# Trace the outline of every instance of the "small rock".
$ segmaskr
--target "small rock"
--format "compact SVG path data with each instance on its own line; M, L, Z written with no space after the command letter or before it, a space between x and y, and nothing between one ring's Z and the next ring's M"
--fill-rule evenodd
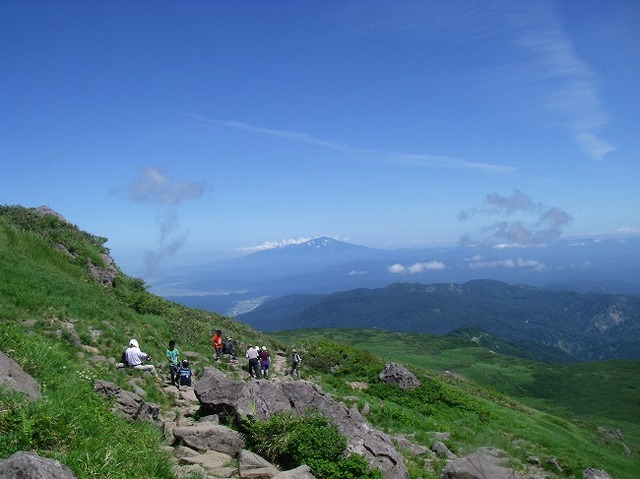
M604 471L602 470L592 468L588 468L583 471L583 479L612 479L610 475Z

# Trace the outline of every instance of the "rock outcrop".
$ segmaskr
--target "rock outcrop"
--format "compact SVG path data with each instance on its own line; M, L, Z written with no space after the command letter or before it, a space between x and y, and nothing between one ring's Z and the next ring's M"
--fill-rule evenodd
M420 386L420 382L415 375L402 366L396 363L388 363L379 374L379 379L384 383L396 385L403 389L414 389Z
M527 478L506 465L509 459L503 451L493 448L480 448L474 452L461 458L450 461L441 472L440 479L527 479Z
M336 402L315 385L305 381L285 381L281 382L261 381L242 381L229 379L220 371L214 368L205 368L204 373L195 387L195 392L201 404L203 413L225 415L237 420L244 418L265 420L274 414L284 412L303 414L309 409L313 409L330 418L342 434L347 438L349 450L362 455L372 467L379 469L387 479L406 479L408 474L401 457L387 435L371 427L356 408L347 408L344 404Z
M173 428L173 436L180 442L197 451L213 451L223 453L236 458L244 447L244 441L241 434L224 426L208 422L191 426Z
M115 398L117 411L124 416L127 421L141 420L150 422L155 425L162 426L159 416L160 408L158 405L145 402L140 396L132 392L120 389L116 384L100 380L94 381L94 391L105 398Z
M9 390L25 393L31 399L39 399L41 396L40 387L36 380L24 371L18 363L4 353L0 351L0 382Z
M117 275L117 271L112 259L109 255L102 253L100 256L103 262L104 266L98 266L89 261L87 265L87 268L91 276L93 277L101 283L108 286L113 286Z
M30 452L18 452L4 460L0 460L0 479L40 479L44 478L49 479L76 479L72 471L58 461L51 459L42 457Z
M588 468L583 471L583 479L612 479L610 475L606 472L602 470L592 468Z
M70 223L64 216L45 205L42 205L38 207L33 209L36 214L40 216L45 216L50 215L55 217L61 221L65 223L70 224Z

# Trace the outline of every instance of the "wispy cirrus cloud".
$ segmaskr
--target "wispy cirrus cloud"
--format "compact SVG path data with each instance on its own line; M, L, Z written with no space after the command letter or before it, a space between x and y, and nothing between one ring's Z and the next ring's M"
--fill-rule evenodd
M530 74L529 78L534 82L541 98L541 106L558 118L558 126L569 132L578 146L591 158L599 160L616 148L598 133L599 129L606 125L608 117L600 99L597 76L588 64L578 54L551 2L535 2L517 10L510 10L507 18L514 23L515 43L525 49L530 55L526 69Z
M464 0L435 0L428 2L399 2L391 0L381 0L368 2L357 2L344 7L336 23L345 35L392 35L426 43L439 42L444 45L487 42L489 48L494 48L495 40L500 40L504 46L499 53L507 56L508 46L514 46L527 55L495 68L487 67L494 74L486 80L494 87L502 89L506 86L519 92L519 97L535 97L535 108L541 108L551 115L551 125L568 133L580 149L591 158L601 160L616 148L598 132L608 122L608 115L601 102L597 75L587 62L579 55L557 12L554 3L548 0L529 2L494 1L490 2L471 2Z
M245 131L312 145L352 154L365 156L385 163L418 167L433 167L467 169L501 173L507 173L515 170L515 168L507 165L495 164L483 162L476 162L444 155L422 154L416 154L378 149L358 148L337 142L322 140L307 133L262 127L243 122L213 119L191 113L179 112L195 119L222 127Z

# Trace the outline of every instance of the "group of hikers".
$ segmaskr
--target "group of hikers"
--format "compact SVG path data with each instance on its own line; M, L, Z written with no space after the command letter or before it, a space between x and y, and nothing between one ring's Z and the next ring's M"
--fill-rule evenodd
M248 361L248 371L251 378L260 379L268 379L271 359L269 352L265 346L249 346L244 355ZM211 341L214 352L214 360L217 361L226 354L230 357L230 362L237 362L237 358L234 353L234 348L232 338L228 336L223 342L223 334L221 330L215 330L212 335ZM295 348L292 352L292 365L290 375L300 377L299 370L302 358Z
M228 355L230 362L237 362L237 359L234 353L233 339L228 335L223 342L223 335L221 330L215 330L211 338L212 346L214 350L214 360L217 361L224 355Z
M189 361L186 359L180 360L180 353L174 340L171 340L165 353L166 358L169 366L171 384L179 388L181 386L191 386L193 374L189 366ZM149 363L151 360L150 355L141 350L137 339L131 339L128 346L122 354L120 363L115 367L127 367L142 371L150 371L158 380L160 378L154 365Z
M176 345L175 340L171 340L165 352L165 357L168 362L171 384L177 387L184 386L191 386L193 374L191 370L187 359L180 359L180 352ZM122 354L120 363L116 367L128 367L139 370L152 372L156 379L160 379L155 366L150 363L150 356L141 350L137 339L131 339L127 348ZM248 371L251 378L260 379L268 379L271 359L269 352L265 346L249 346L245 354L248 361ZM232 338L228 336L223 340L222 330L215 330L210 338L214 352L213 359L218 362L223 356L228 356L230 362L237 363L237 358L234 352L234 347ZM299 369L302 359L297 350L292 350L290 375L300 377Z

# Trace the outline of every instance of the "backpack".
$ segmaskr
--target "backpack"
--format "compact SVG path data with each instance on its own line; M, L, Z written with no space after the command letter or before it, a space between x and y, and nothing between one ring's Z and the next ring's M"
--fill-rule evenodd
M128 367L127 357L126 355L126 351L125 349L122 353L120 360L121 363L124 364L125 367Z
M182 385L187 386L191 386L191 381L192 373L190 369L182 367L183 368L180 368L178 372L179 380L179 384Z

